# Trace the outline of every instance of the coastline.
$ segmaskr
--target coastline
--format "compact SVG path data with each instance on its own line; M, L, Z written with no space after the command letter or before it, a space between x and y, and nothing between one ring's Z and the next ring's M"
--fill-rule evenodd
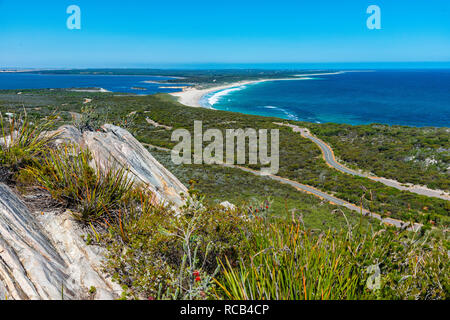
M107 93L112 92L103 88L99 88L97 89L69 89L69 91L76 92L81 92L98 93Z
M271 81L278 81L301 80L307 80L309 76L328 75L343 74L341 73L352 72L350 71L336 71L338 72L326 73L300 74L295 75L294 74L295 78L283 78L265 79L253 80L241 81L222 85L204 89L199 89L192 87L183 88L183 90L178 92L168 93L177 98L179 103L192 107L203 107L200 103L201 99L206 95L213 92L220 91L240 86L253 84Z

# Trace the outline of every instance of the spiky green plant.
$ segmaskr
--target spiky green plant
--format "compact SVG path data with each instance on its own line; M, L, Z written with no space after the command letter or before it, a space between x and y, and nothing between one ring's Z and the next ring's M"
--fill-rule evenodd
M258 252L253 252L248 263L240 263L239 267L233 268L227 260L224 264L223 283L218 283L229 299L328 299L358 298L360 282L358 269L350 261L350 256L346 253L347 247L347 240L344 236L334 240L333 235L329 232L315 238L310 232L304 230L299 222L294 224L275 225L271 224L267 227L259 225L255 231L255 237L252 246Z
M31 122L26 116L18 115L14 115L6 122L4 118L0 113L0 166L4 166L8 168L12 171L16 171L35 160L38 155L43 153L50 141L55 137L57 133L47 134L43 134L51 128L54 122L53 120L54 116L48 118L44 120L36 120L36 122Z
M217 292L218 297L225 297L229 299L299 299L303 300L318 299L371 299L375 298L404 299L444 299L448 298L449 280L449 266L446 246L441 242L430 243L428 239L417 240L418 235L392 229L362 232L356 229L352 230L329 231L325 233L304 229L299 222L285 223L255 223L253 231L253 237L244 245L249 255L242 256L239 265L233 265L227 260L222 262L222 276L216 282L220 288Z
M90 152L87 150L79 150L78 146L66 146L55 149L48 149L40 162L32 166L28 166L24 171L24 174L29 176L37 182L39 186L48 191L54 198L65 202L69 208L74 208L78 214L77 217L85 221L92 221L97 219L110 212L115 212L119 207L122 202L127 200L130 195L133 188L133 181L127 177L127 171L123 168L105 170L97 169L93 169L90 164L92 159ZM100 168L97 164L96 168Z

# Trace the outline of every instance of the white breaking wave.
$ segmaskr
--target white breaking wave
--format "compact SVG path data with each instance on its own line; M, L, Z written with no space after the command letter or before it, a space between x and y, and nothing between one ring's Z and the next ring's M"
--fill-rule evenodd
M204 97L205 99L203 105L206 105L211 108L215 104L222 98L232 92L239 91L244 89L247 88L247 85L241 85L241 86L229 88L224 90L221 90L212 94L212 95L208 97L208 95ZM306 77L308 76L302 76L301 78L285 79L288 80L316 80L321 78ZM269 81L280 81L276 79L272 79L274 80L266 80ZM295 115L289 114L293 117L297 118ZM253 83L251 84L256 84L261 82L255 82L257 83ZM278 107L274 107L275 110Z
M292 113L288 111L283 108L275 106L264 106L264 108L269 109L274 109L279 111L283 113L288 119L297 121L299 120L298 116L293 113Z
M246 86L245 85L237 87L226 89L215 93L210 97L208 99L208 103L211 107L212 106L216 103L223 97L234 91L239 91L246 88Z

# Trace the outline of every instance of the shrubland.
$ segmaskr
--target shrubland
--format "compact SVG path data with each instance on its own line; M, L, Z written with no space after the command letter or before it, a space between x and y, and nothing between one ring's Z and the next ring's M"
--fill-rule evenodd
M117 167L103 174L89 167L89 151L70 146L56 148L40 133L56 123L40 123L24 117L14 121L3 121L3 140L21 130L24 138L11 140L9 144L2 143L0 154L1 172L6 172L9 178L6 182L26 191L35 188L43 190L65 209L69 209L86 231L86 241L106 247L109 253L104 268L124 289L123 299L449 299L449 245L445 229L433 230L424 228L416 232L389 227L303 194L259 177L251 177L238 171L212 166L169 168L191 189L185 205L177 210L157 203L152 195L140 186L129 183L126 173ZM181 107L164 96L136 97L97 96L100 101L111 101L109 120L125 124L142 142L170 147L170 130L157 128L144 129L145 116L174 127L189 127L189 119L183 119ZM317 180L316 184L328 191L326 181L331 179L342 196L360 200L360 188L369 199L369 189L376 193L377 200L362 199L364 206L394 206L398 216L421 215L425 204L439 215L446 216L446 211L438 211L441 202L406 196L393 190L371 185L366 181L325 171L326 180ZM302 169L301 182L314 183L314 174L325 170L315 147L287 130L282 130L284 143L293 145L294 151L286 155L297 168L291 168L285 163L280 174L291 178ZM203 118L207 124L227 127L232 120L238 126L272 125L271 119L223 113L213 115L206 111L188 108L189 116ZM37 117L52 115L51 107L39 106L37 111L28 106L27 115ZM68 99L71 112L81 112L76 101L80 97L75 95ZM236 204L235 209L225 208L217 203L227 199ZM71 119L70 115L60 111L58 125ZM153 151L163 164L168 165L167 154ZM312 162L295 153L301 150L316 160ZM101 106L93 112L105 113L107 106ZM125 103L119 111L112 107L117 103ZM340 192L341 182L351 185ZM313 165L308 174L305 163ZM313 219L315 215L321 216L318 221ZM136 110L132 118L128 115Z

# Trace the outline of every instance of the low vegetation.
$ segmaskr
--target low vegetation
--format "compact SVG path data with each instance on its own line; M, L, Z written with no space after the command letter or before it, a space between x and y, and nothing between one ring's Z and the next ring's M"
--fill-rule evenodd
M21 168L34 161L37 156L43 153L46 147L53 137L52 135L43 135L42 133L51 127L52 121L47 119L47 120L36 121L35 123L31 122L26 116L9 114L6 119L0 113L0 143L1 147L0 154L0 166L8 169L13 172L17 172Z
M450 190L450 128L419 128L400 126L390 126L378 124L359 126L353 126L342 124L328 124L324 126L315 124L309 124L310 129L322 139L328 141L335 151L337 156L348 165L366 170L378 176L394 179L401 182L425 185L433 189Z
M203 205L201 199L193 197L181 211L181 217L175 218L161 208L144 213L134 214L124 226L127 241L121 242L119 235L110 232L104 240L109 243L110 255L106 268L125 289L123 298L154 299L445 299L449 297L448 259L445 241L429 238L429 234L412 233L389 228L376 230L364 227L360 224L348 225L346 229L325 231L305 228L299 215L292 215L291 219L261 215L241 208L231 210L218 206L211 207Z
M69 208L85 227L87 243L107 247L109 253L104 268L124 289L123 299L393 299L450 299L447 231L438 224L433 231L426 228L413 232L388 227L295 190L263 177L256 177L238 170L213 166L182 166L170 169L167 152L151 152L191 189L184 206L175 212L170 208L157 203L151 194L128 180L126 171L115 168L101 172L93 168L89 151L63 145L56 149L48 140L33 139L55 124L41 127L32 118L20 120L20 125L7 121L4 132L14 132L26 123L36 123L23 128L24 143L1 144L0 154L1 168L10 174L9 184L26 189L40 188L65 208ZM280 175L312 184L371 208L391 207L396 216L412 216L421 221L425 211L444 217L448 216L448 205L438 199L424 199L370 183L366 180L331 171L320 160L320 151L308 141L304 141L287 129L281 129L282 144L294 148L284 155ZM145 120L146 116L166 125L191 129L190 119L204 119L204 125L225 128L230 126L245 127L273 126L272 119L181 107L165 96L137 97L106 96L92 95L99 100L95 114L107 114L111 122L125 123L141 142L171 147L170 130L150 127ZM71 93L61 108L56 125L73 121L70 112L82 113L80 95ZM44 117L53 114L54 106L47 107L36 102L36 93L31 93L33 104L25 107L29 117ZM225 208L217 203L226 200L235 203L236 209ZM85 130L95 130L90 119L82 125ZM12 107L3 105L2 112ZM122 103L122 109L113 108ZM58 99L59 93L51 93Z
M48 191L54 199L61 201L66 207L75 209L80 219L85 221L96 220L105 216L109 212L117 210L122 202L126 201L129 196L129 192L133 187L133 183L127 176L127 172L121 168L113 168L106 170L100 170L98 163L93 170L91 166L92 158L88 150L81 150L77 147L65 145L57 149L52 149L48 148L45 153L38 162L31 166L27 166L21 173L21 182L29 182Z
M448 297L449 290L448 276L438 276L441 272L445 273L450 270L444 244L438 241L430 241L417 235L388 228L379 230L362 230L359 225L349 225L347 229L323 232L304 228L299 220L273 222L259 221L253 222L251 228L253 237L245 239L242 245L245 259L240 262L238 267L234 267L231 261L226 260L222 278L216 281L220 288L218 292L230 299L289 299L310 300L331 299L335 300L346 299L435 299Z
M170 77L167 79L161 78L157 81L161 83L178 83L189 84L201 86L209 86L227 83L232 83L245 80L279 78L285 78L290 77L294 78L294 75L300 73L290 70L274 70L246 69L238 70L234 69L224 70L180 70L148 69L77 69L72 70L40 70L31 73L48 74L64 74L119 75L162 76ZM302 70L301 74L317 73L317 70L306 71Z
M224 130L231 128L280 128L280 170L278 175L312 186L354 204L387 217L423 223L428 227L440 225L446 228L450 222L450 203L446 200L428 197L395 189L369 179L347 175L327 166L317 145L307 139L303 139L289 128L281 127L272 123L280 119L198 108L190 108L179 104L171 97L165 94L146 96L124 96L108 93L82 93L63 90L23 90L19 96L12 90L4 90L0 96L0 109L4 112L12 112L17 109L19 103L31 115L38 117L51 115L56 107L60 112L60 124L73 122L74 114L81 114L87 109L93 124L103 121L126 127L139 141L161 147L172 148L175 143L171 141L171 131L181 127L193 132L193 120L202 120L204 129L213 128ZM391 144L385 143L380 153L381 160L392 164L391 168L404 168L396 172L404 177L414 175L416 181L421 184L426 184L426 180L430 178L427 171L417 171L412 167L403 167L404 162L390 156L398 148L403 146L406 150L411 143L407 140L402 144L402 140L397 140L393 148ZM383 136L414 136L416 140L425 140L428 134L426 130L406 127L385 127ZM146 118L171 127L172 130L152 126L147 122ZM371 162L367 152L359 152L360 163ZM205 190L205 195L219 194L220 190L212 186L211 190ZM313 130L316 126L309 123L293 122L298 125L309 127ZM319 124L316 128L335 128L335 124ZM351 149L361 143L353 140L346 144ZM86 96L93 100L88 105L83 102ZM352 128L365 128L369 130L370 126L346 126ZM441 139L439 143L448 149L448 143ZM362 169L371 170L367 165L362 165ZM298 191L292 190L292 194L298 195ZM444 180L448 179L448 175L441 176ZM327 142L327 138L319 134ZM232 189L231 184L226 190ZM382 176L384 172L377 172ZM372 152L371 159L375 156Z

